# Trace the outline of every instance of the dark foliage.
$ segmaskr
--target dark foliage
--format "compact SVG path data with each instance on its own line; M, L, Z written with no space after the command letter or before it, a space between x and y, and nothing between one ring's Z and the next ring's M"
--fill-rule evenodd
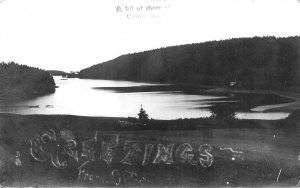
M13 62L8 63L0 63L0 99L20 99L33 97L55 92L55 83L52 76L46 71L40 69L18 64Z
M213 106L212 106L210 110L211 110L212 114L211 118L220 119L231 120L235 118L236 114L236 106L232 105L224 104L217 104Z
M110 61L95 65L87 69L81 70L79 74L80 78L105 79L141 81L160 82L174 82L189 83L213 86L229 86L229 82L236 81L236 87L244 89L284 89L299 86L300 82L300 37L277 38L273 37L255 37L253 38L244 38L219 41L214 41L197 44L192 44L158 49L137 53L124 55Z

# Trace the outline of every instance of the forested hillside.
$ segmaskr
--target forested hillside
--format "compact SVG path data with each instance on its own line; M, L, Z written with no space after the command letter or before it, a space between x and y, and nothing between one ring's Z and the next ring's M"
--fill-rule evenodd
M7 63L2 62L0 65L0 99L19 99L28 98L55 92L55 83L52 76L50 76L50 73L40 69L17 64L13 62Z
M255 37L253 38L244 38L216 41L157 49L138 53L123 55L113 60L95 65L87 69L81 70L79 74L80 78L105 79L141 81L160 82L174 82L189 83L213 86L229 86L230 82L236 81L236 87L246 89L284 89L299 86L300 82L300 37L277 38L273 37Z

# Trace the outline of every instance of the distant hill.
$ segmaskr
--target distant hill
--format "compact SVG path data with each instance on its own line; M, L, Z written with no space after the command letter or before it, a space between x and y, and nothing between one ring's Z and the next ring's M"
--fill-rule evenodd
M229 86L230 82L236 81L235 87L246 89L283 89L300 86L300 37L277 38L273 37L256 37L252 38L242 38L185 45L164 48L131 54L123 55L115 59L81 70L79 73L80 78L123 80L139 81L162 82L174 82L189 83L212 86Z
M55 83L52 76L46 71L40 69L18 64L13 62L8 63L0 63L0 99L20 99L33 97L55 92Z
M53 76L61 76L69 78L78 78L79 76L78 77L78 72L72 72L68 73L63 71L53 70L47 70L47 72L48 72Z
M63 71L55 70L45 70L48 72L52 75L55 76L67 76L65 75L70 74L68 73Z

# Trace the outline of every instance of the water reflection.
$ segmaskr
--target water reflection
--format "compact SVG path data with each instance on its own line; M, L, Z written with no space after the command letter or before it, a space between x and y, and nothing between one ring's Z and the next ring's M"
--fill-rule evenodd
M141 103L151 118L158 119L196 118L203 117L210 117L212 114L209 108L219 103L223 103L230 104L237 103L241 106L240 112L244 108L250 108L242 102L244 97L240 95L236 96L226 94L217 96L210 94L198 94L168 89L155 89L155 91L131 92L115 92L114 90L104 89L105 87L118 88L137 88L137 86L158 86L154 84L123 81L99 80L88 80L74 79L62 80L61 77L55 77L55 81L58 87L54 94L43 96L28 100L6 104L4 103L0 104L0 112L23 114L66 114L88 116L130 117L136 117ZM278 119L285 118L290 114L286 113L259 113L237 112L235 117L243 119Z

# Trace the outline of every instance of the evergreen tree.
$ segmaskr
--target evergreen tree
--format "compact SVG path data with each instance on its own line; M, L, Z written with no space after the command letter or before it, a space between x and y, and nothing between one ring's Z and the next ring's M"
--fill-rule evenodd
M140 110L138 114L139 119L144 125L147 124L147 123L149 119L149 117L147 113L143 108L141 104L141 106Z

